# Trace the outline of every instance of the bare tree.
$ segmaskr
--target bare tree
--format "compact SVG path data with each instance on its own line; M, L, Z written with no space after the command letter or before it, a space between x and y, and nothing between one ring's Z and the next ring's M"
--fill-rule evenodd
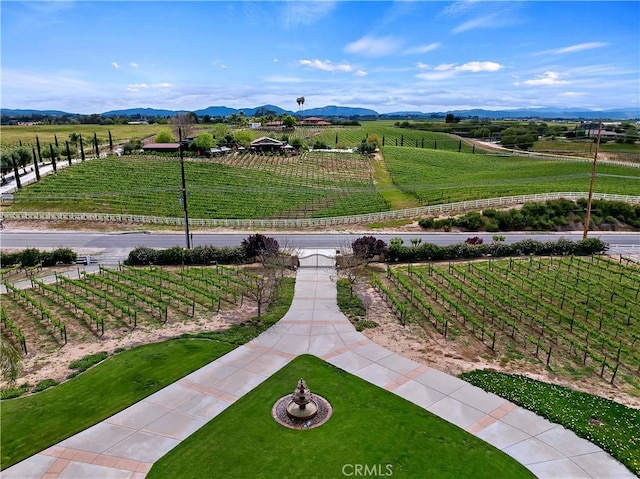
M276 270L267 268L259 275L255 274L246 277L245 282L246 288L243 293L248 298L256 303L257 307L257 321L260 322L261 320L263 309L269 305L277 295L279 287L279 280Z
M194 112L190 112L185 114L179 114L172 118L169 122L172 124L174 135L177 139L179 136L179 130L182 130L182 138L188 138L192 136L194 132L197 121L197 117Z

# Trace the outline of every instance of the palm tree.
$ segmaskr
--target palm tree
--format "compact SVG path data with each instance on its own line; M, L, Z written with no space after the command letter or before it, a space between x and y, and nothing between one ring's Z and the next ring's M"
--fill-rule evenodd
M299 110L302 111L302 108L304 104L305 100L305 98L303 97L298 97L296 100L297 103L299 107ZM301 114L300 116L302 116Z
M22 358L20 353L3 335L0 339L0 371L2 379L13 385L23 369Z

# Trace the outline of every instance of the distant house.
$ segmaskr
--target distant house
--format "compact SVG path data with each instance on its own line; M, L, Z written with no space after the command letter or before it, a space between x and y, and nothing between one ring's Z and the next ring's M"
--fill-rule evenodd
M331 126L331 123L326 121L321 118L317 117L309 117L300 121L299 124L303 126Z
M280 152L286 144L286 143L269 137L263 136L251 142L250 148L258 152Z
M175 152L179 151L180 143L148 143L143 145L142 149L146 152Z
M262 124L259 122L250 122L249 124L249 128L252 129L258 129L262 127Z

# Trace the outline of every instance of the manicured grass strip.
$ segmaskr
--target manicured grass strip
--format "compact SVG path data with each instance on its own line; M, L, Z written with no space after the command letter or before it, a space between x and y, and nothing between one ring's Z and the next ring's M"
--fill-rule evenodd
M117 354L79 376L42 393L22 398L3 401L0 413L1 427L2 470L72 435L97 423L168 385L234 349L233 345L208 340L182 339L146 345Z
M403 399L310 355L304 355L297 358L183 442L157 462L146 477L151 479L184 477L195 478L223 477L227 479L240 478L326 478L343 477L354 472L356 464L374 467L383 475L390 470L394 478L507 478L534 477L521 464L492 446ZM275 422L271 415L272 406L281 397L292 392L300 377L305 379L312 391L324 397L333 405L333 415L326 424L311 430L290 430Z
M571 430L579 436L587 439L602 448L625 465L634 473L640 476L640 411L601 397L538 381L519 375L513 375L490 371L479 370L461 374L461 378L487 391L492 392L511 401Z

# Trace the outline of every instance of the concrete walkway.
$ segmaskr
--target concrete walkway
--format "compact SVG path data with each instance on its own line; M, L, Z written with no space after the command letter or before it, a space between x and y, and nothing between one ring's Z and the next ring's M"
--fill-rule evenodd
M412 402L481 438L518 460L540 478L633 478L633 474L599 448L569 431L507 401L454 377L407 359L370 341L353 327L337 307L334 269L299 269L292 307L280 321L257 338L112 417L2 472L2 479L25 478L143 478L155 462L179 443L300 354L312 354Z

